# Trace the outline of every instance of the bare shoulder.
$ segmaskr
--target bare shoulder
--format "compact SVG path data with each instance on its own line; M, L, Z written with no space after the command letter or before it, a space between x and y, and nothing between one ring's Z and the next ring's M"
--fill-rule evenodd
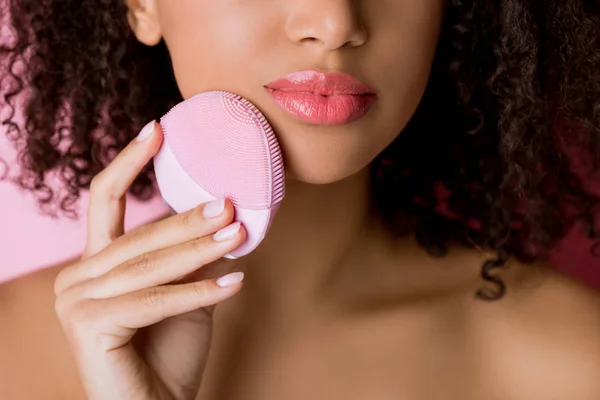
M516 305L521 304L524 317L529 314L532 318L532 323L538 324L540 328L546 328L552 331L561 332L566 336L568 332L570 338L577 339L577 343L582 346L592 346L586 349L600 351L600 297L600 291L589 286L564 273L548 267L523 266L532 270L528 277L517 283L513 295L508 298Z
M568 399L577 400L600 399L600 292L562 273L547 267L527 266L516 266L517 273L507 278L508 293L506 298L495 303L480 306L480 316L485 323L485 348L481 350L492 362L492 375L513 383L513 388L519 392L518 398Z
M55 277L62 268L61 266L37 272L19 279L0 285L0 355L0 398L18 400L41 399L75 399L84 397L78 382L76 369L60 325L54 313L54 297L53 288Z

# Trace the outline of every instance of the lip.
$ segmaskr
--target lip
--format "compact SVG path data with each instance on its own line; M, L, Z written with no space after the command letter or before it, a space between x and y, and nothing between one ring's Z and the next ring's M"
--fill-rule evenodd
M313 70L295 72L264 86L267 91L281 108L293 116L311 124L326 125L342 125L357 121L365 115L377 99L375 91L367 85L351 75L344 73L325 73Z

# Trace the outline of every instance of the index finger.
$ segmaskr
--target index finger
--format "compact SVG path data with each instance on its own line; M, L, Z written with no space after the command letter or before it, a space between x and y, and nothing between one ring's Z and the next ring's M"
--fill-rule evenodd
M116 157L106 168L93 178L90 187L90 193L87 229L87 242L84 257L92 255L103 249L115 239L124 233L124 219L126 204L125 196L129 187L144 167L158 151L162 143L163 137L160 125L156 121L152 121L143 128L138 136L122 151Z

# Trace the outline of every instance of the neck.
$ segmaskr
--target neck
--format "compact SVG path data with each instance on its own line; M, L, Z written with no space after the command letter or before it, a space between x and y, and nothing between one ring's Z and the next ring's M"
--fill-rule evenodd
M431 258L416 242L414 236L408 235L401 238L391 234L373 217L369 171L366 169L346 179L329 185L311 185L298 182L288 182L286 195L267 237L253 253L241 259L239 264L247 273L246 300L258 299L260 304L273 304L286 311L299 307L329 294L342 298L364 294L364 298L405 296L411 297L440 292L467 290L472 294L481 284L479 276L481 265L488 258L487 254L455 246L447 257ZM460 264L460 269L447 267Z
M286 197L280 208L269 233L258 249L242 259L254 286L270 292L283 287L288 294L292 291L305 294L314 290L332 275L344 270L343 263L364 246L363 238L370 227L370 192L369 171L366 169L344 180L328 185L312 185L294 181L287 184Z

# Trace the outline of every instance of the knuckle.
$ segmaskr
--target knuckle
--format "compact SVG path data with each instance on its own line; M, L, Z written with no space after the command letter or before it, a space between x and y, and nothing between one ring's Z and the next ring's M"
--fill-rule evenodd
M72 286L77 283L76 280L77 275L80 271L83 266L81 262L64 267L58 274L54 280L53 287L55 297L68 290L70 286Z
M139 297L139 301L143 306L153 308L160 308L164 306L166 298L166 288L153 287L143 292Z
M60 321L64 321L68 320L68 316L72 308L72 306L70 302L66 300L64 294L56 298L54 305L55 314L56 314Z
M90 183L90 195L96 197L101 194L107 192L107 183L106 170L103 170L93 177Z
M156 258L147 253L141 255L130 260L125 270L127 274L133 276L137 276L144 275L152 271L156 268Z
M59 319L64 320L72 319L74 313L80 302L81 298L79 295L80 294L76 288L70 288L63 291L63 292L56 296L54 304L55 312Z
M180 214L181 225L186 229L194 229L197 225L198 221L202 218L199 218L200 214L200 213L197 208L191 210L184 213Z
M62 295L57 298L55 302L55 312L64 329L69 332L84 330L88 330L91 322L95 320L94 314L90 312L90 308L86 302L76 301L73 300L72 296Z
M65 279L66 281L65 275L67 274L66 270L62 270L57 276L54 282L53 288L54 294L55 296L59 296L65 289L66 284Z
M99 301L82 297L82 292L77 289L69 289L56 298L54 305L56 315L68 339L75 343L80 343L91 340L95 332L99 332L111 316L106 314L105 308Z
M203 238L197 238L190 241L190 243L191 251L196 254L202 254L206 252L207 244L206 245L206 240L203 240Z
M198 299L204 299L208 297L209 297L210 290L208 285L206 281L198 281L200 282L195 282L191 284L191 286L192 292L194 297Z
M69 336L79 341L89 340L91 336L90 335L100 330L103 322L103 317L86 308L80 307L76 313L76 317L67 322L65 329L71 334Z

